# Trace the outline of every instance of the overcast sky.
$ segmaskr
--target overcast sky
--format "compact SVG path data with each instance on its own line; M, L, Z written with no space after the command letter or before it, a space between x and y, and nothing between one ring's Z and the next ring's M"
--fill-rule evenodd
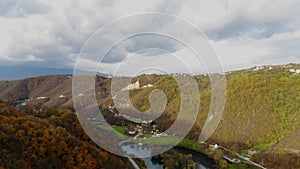
M148 12L162 12L182 17L199 28L207 36L218 52L225 70L239 69L259 65L277 64L295 62L300 63L300 56L299 52L300 46L300 0L262 0L258 1L240 0L158 0L94 0L90 1L76 0L53 0L49 1L29 0L0 0L0 66L24 66L72 69L79 53L86 41L101 27L115 19L135 13ZM183 60L187 60L187 66L195 72L200 71L189 56L193 54L183 46L167 37L149 35L130 38L111 49L108 55L102 60L101 71L113 73L117 66L124 65L119 71L124 72L129 70L133 67L140 69L148 64L153 67L157 64L166 65L165 70L181 72L185 70L176 59L176 55ZM165 20L160 17L154 17L150 19L137 19L128 21L126 26L120 24L115 25L113 30L97 37L99 38L96 46L89 46L91 51L97 49L97 54L102 54L109 48L108 44L119 41L120 34L146 30L150 27L157 31L184 32L187 38L192 39L199 35L195 32L189 32L181 31L185 28L176 27L176 20ZM84 69L89 69L90 65L97 64L98 58L90 58L86 57ZM130 61L131 57L131 64L125 64Z

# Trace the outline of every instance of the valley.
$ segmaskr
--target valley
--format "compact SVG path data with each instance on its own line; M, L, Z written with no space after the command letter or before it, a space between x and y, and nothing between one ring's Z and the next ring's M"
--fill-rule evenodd
M177 146L186 149L204 153L218 163L220 168L248 167L255 166L245 163L236 165L223 158L223 154L229 154L241 160L245 157L258 164L267 168L281 168L288 165L295 168L300 168L299 158L300 142L299 130L300 126L300 74L295 71L300 69L300 64L283 65L256 67L249 69L235 71L226 73L227 87L225 109L221 121L216 130L206 143L198 143L198 138L208 113L211 102L211 89L208 75L195 75L200 93L200 106L196 122L186 138L181 141ZM140 139L142 144L146 145L148 141L152 143L163 144L170 141L170 137L163 132L173 124L179 112L181 99L179 87L171 75L142 75L131 79L131 83L140 85L127 88L133 106L141 112L148 110L151 106L148 99L152 89L160 89L165 93L167 100L165 109L161 116L151 122L134 123L127 120L126 113L120 112L114 107L111 91L111 78L96 76L95 93L99 107L105 119L114 129L117 133ZM64 114L65 111L72 115L72 124L75 120L72 96L72 75L50 75L46 76L13 81L0 81L0 98L3 102L3 109L12 109L6 106L15 107L11 110L20 114L26 120L40 123L38 117L45 121L50 121L48 125L53 125L52 121ZM19 121L18 117L13 118L2 113L11 111L2 110L1 122L7 121L13 125L10 121ZM164 165L171 165L166 162L171 152L156 157L166 159ZM219 145L231 151L228 152L219 148L215 149L212 145ZM80 93L76 97L85 97L86 93ZM88 119L96 124L98 119ZM129 165L129 160L125 162L119 165ZM183 155L182 159L190 158ZM61 115L56 113L61 111ZM101 128L106 130L105 126ZM25 147L26 149L33 146Z

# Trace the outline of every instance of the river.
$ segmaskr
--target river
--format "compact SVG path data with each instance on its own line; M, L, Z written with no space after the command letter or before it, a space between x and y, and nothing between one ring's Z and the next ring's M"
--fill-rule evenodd
M218 165L211 159L204 154L189 150L182 148L178 148L177 147L173 148L177 153L186 154L192 154L192 159L197 169L213 169L218 168ZM151 152L150 148L146 148L148 147L144 145L141 146L141 145L125 143L126 144L121 144L122 149L129 154L132 154L138 157L139 156L151 156ZM142 158L142 159L145 163L148 169L162 169L164 168L162 164L160 164L154 160L150 157L146 158Z
M183 148L175 147L176 148L172 148L179 153L184 154L190 154L192 155L192 159L196 164L196 168L203 169L217 169L218 167L218 166L214 161L214 160L210 158L206 155L205 154Z

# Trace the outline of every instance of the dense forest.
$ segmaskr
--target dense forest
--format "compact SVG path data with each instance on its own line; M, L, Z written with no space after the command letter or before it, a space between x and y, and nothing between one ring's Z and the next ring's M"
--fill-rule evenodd
M43 169L47 168L51 169L55 168L59 169L64 168L71 168L69 169L82 168L90 169L93 168L132 168L132 166L127 159L116 156L104 151L94 144L84 132L81 127L74 112L67 110L48 110L43 112L39 111L34 111L30 109L24 111L20 111L8 106L0 100L0 168L13 168L17 169L22 168L39 168Z
M300 65L291 64L283 66L266 66L258 69L256 68L226 73L227 85L225 109L220 123L208 142L222 145L236 152L246 152L248 149L253 148L260 152L252 157L253 160L270 168L283 168L288 165L292 168L300 168L299 144L300 140L299 132L300 124L300 74L289 71L295 69L299 69ZM176 119L178 110L180 109L180 92L175 80L168 76L160 77L156 76L150 81L144 82L145 84L149 83L153 84L156 88L163 90L169 99L164 113L156 121L160 127L167 129ZM196 122L193 128L187 137L193 140L197 140L208 113L211 100L211 90L208 76L197 75L200 93L200 108ZM135 90L131 92L131 100L135 106L141 110L149 108L148 96L152 89L144 89L142 90ZM141 77L138 80L143 81Z

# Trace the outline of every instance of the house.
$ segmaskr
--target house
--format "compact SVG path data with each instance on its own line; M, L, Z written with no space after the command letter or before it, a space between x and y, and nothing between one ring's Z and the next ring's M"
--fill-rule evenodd
M289 69L289 72L299 74L300 73L300 69Z
M139 89L140 87L139 81L134 82L136 83L130 84L121 90L122 91L131 90L135 89Z
M136 134L136 131L129 131L129 134L132 135Z
M297 71L294 69L289 69L289 72L295 73Z
M59 98L65 98L67 96L61 95L60 94Z
M153 132L154 135L158 135L162 134L158 131Z
M162 133L158 131L160 130L154 129L153 129L152 133L151 131L152 135L152 136L157 137L161 136L162 134Z
M251 155L257 154L257 151L253 148L249 149L248 150L248 154Z
M143 88L149 88L154 86L152 84L148 84L142 87Z
M217 150L219 148L218 144L209 144L209 147L213 150Z
M212 149L215 150L217 150L219 148L218 144L214 144Z
M260 66L260 67L255 66L253 69L253 71L256 71L261 70L265 68L264 66Z
M137 131L141 133L142 131L143 133L143 127L140 125L136 125Z
M223 158L232 163L240 163L240 160L227 154L225 154L224 153Z
M152 136L153 137L158 137L162 136L162 134L158 132L154 132Z

